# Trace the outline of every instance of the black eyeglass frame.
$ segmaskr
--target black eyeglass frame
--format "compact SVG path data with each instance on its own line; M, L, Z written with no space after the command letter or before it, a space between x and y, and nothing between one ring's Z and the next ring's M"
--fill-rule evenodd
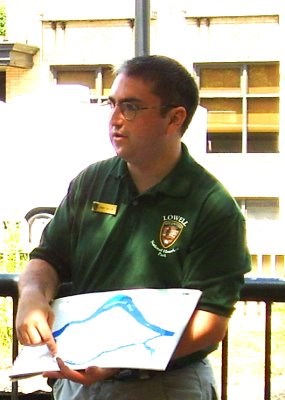
M138 112L140 111L152 109L160 109L167 108L171 109L172 108L179 107L179 105L169 104L167 104L159 106L139 106L139 105L129 101L123 101L118 103L114 103L110 100L106 100L108 101L101 103L102 106L106 106L106 105L110 106L111 110L114 110L115 107L118 106L123 117L128 121L133 121L136 117ZM131 112L131 116L127 114Z

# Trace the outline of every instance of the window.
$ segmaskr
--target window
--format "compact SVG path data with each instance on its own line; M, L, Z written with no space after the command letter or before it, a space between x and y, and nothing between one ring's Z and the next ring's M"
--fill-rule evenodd
M55 77L58 84L78 84L86 86L90 89L91 98L91 102L97 102L108 97L114 79L111 66L95 66L93 67L86 67L82 69L82 67L78 67L66 68L68 67L54 68L53 72Z
M247 219L258 220L278 220L279 216L279 198L236 198L237 201L240 207Z
M200 104L208 110L208 123L206 148L208 153L278 153L279 133L279 63L256 63L255 64L217 65L195 65L200 89Z

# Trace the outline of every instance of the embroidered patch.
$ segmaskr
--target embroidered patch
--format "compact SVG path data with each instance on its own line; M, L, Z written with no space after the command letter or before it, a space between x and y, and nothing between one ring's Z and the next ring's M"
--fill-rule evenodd
M174 244L176 242L180 235L184 227L183 224L177 221L169 220L164 220L160 230L160 243L163 248L168 248Z

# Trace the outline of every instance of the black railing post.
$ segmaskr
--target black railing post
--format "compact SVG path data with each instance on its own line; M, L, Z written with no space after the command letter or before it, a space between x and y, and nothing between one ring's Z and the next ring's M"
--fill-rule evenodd
M272 303L270 302L266 302L265 305L265 353L264 384L264 399L266 400L270 400L271 398L271 330L272 332L271 325Z
M14 362L18 354L19 348L17 337L15 321L16 321L16 316L18 305L18 294L16 294L12 297L13 305L13 324L12 328L13 332L12 351L12 361ZM18 381L12 381L12 387L11 400L18 400Z
M0 296L5 297L11 297L13 302L13 313L12 330L13 334L12 343L12 363L18 355L18 342L16 332L15 322L18 303L18 290L17 286L18 280L18 274L12 274L7 273L3 274L0 274ZM11 400L18 400L18 382L12 382Z
M221 378L221 400L227 400L228 398L228 332L227 332L223 340L222 345L222 359Z

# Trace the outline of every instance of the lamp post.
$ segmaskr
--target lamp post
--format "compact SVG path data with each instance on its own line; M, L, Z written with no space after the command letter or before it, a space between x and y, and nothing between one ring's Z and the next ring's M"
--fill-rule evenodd
M137 56L148 55L150 50L150 0L136 0L135 7L135 55Z

